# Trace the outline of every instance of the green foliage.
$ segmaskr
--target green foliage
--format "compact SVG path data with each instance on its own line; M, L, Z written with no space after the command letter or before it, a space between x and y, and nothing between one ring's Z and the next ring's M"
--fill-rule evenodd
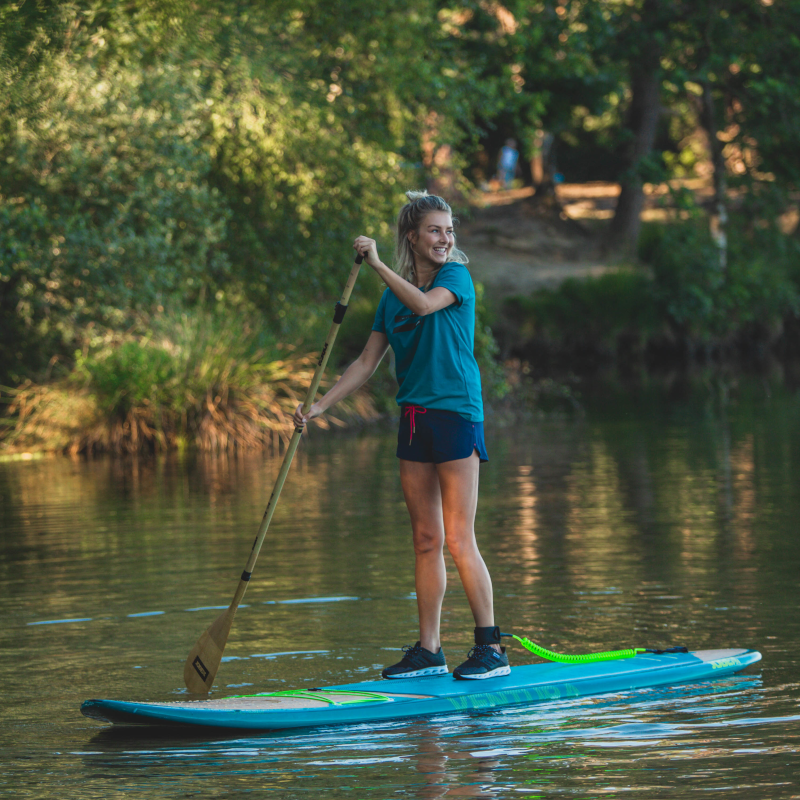
M782 234L772 226L758 227L749 224L746 216L735 216L729 227L729 253L727 270L720 269L719 258L703 217L696 215L680 224L645 226L640 247L640 258L651 266L653 273L653 294L662 316L669 321L679 337L701 342L718 341L742 332L749 326L756 325L768 329L780 323L784 317L796 315L800 306L800 282L795 266L799 249L793 239Z
M51 341L76 342L78 329L89 322L114 327L124 321L127 314L180 300L190 303L230 278L229 260L221 245L230 213L222 196L207 180L212 158L196 144L208 125L208 110L195 79L168 61L148 67L101 58L102 48L79 30L73 51L44 54L34 70L20 70L6 99L0 134L0 300L14 315L5 323L19 341L46 335ZM5 351L7 368L20 360L18 353Z
M106 69L101 76L92 66L84 64L39 88L47 94L46 117L30 118L24 134L6 141L3 188L7 198L17 198L4 208L5 238L18 242L17 225L30 236L29 248L8 266L37 282L37 290L52 289L41 301L72 309L87 307L111 308L151 306L190 287L222 281L228 275L228 258L219 248L229 214L218 192L206 183L211 158L194 145L206 124L206 112L194 86L187 86L176 66L166 66L150 71L146 78L126 69ZM80 89L87 85L95 87L90 94Z
M476 282L476 308L475 341L474 353L480 369L483 389L486 396L490 401L500 400L508 394L509 390L504 370L499 360L499 347L490 325L490 315L484 300L484 285Z
M664 166L688 176L697 162L698 87L709 85L724 132L729 169L747 184L755 218L769 221L782 212L797 182L800 103L794 84L800 63L797 4L668 0L518 0L445 6L438 0L348 0L278 0L271 2L160 0L29 0L0 6L0 326L0 381L19 383L98 337L114 340L135 321L171 307L192 309L213 301L284 340L316 342L349 266L349 244L359 232L387 241L403 189L420 186L436 172L435 148L450 144L455 172L488 136L514 134L523 139L544 128L588 152L603 152L608 175L622 175L632 75L657 52L662 104L670 111L658 149L679 155L640 154L630 168L639 178L660 179ZM645 232L643 248L653 273L650 295L643 275L627 273L541 297L523 315L537 329L611 341L627 328L646 331L667 321L681 337L722 337L747 325L769 324L796 307L797 250L771 226L744 225L731 236L730 266L724 275L714 268L713 249L699 217L679 226ZM98 386L127 370L133 382L122 394L103 394L120 415L171 383L158 377L158 356L140 360L133 348L121 348L104 367L86 355L79 369L95 371ZM505 391L486 319L480 317L475 345L489 394ZM352 352L365 330L377 290L365 277L363 299L355 299L342 352Z
M127 341L114 348L87 357L80 353L76 354L76 378L82 377L87 385L91 387L101 413L111 417L125 418L133 408L148 403L156 405L171 400L177 371L174 357L167 350L145 345L138 341Z
M714 48L721 56L711 67L719 103L730 118L733 149L737 147L743 157L734 161L736 172L747 182L763 182L767 173L782 188L796 188L800 179L800 153L795 145L800 137L800 102L796 82L800 69L800 7L796 2L752 3L740 1L734 4L728 15L721 20L718 35L723 44Z
M90 389L102 414L123 419L134 408L149 404L175 414L191 417L201 413L206 399L224 394L252 392L285 376L282 354L272 340L263 346L264 336L257 322L226 312L196 309L190 314L185 312L160 315L148 326L149 330L135 338L101 344L88 355L76 353L76 365L71 380Z
M721 333L725 320L725 312L719 303L726 276L719 267L719 258L705 223L698 216L676 225L651 224L644 227L639 247L640 258L653 269L652 292L661 310L681 332L695 336L713 332Z
M109 450L133 452L191 444L206 450L255 447L284 441L292 429L290 418L297 404L303 401L315 368L314 358L294 355L289 348L276 344L257 322L241 315L217 309L162 315L149 326L147 332L98 343L89 353L77 353L75 369L56 382L40 386L27 384L12 393L11 413L15 426L8 443L15 448L27 447L75 451ZM339 414L368 418L375 415L374 406L368 397L359 393L338 407ZM342 420L328 414L328 418L342 424Z
M650 278L640 271L622 269L591 278L566 280L556 289L544 289L536 291L528 298L514 298L507 306L524 340L539 337L561 341L567 346L589 342L593 346L613 349L617 337L623 332L638 332L649 333L657 328L659 321Z
M415 164L421 160L421 130L434 107L436 116L426 135L452 143L469 134L470 118L483 91L468 64L458 61L431 2L413 6L365 0L348 5L348 15L331 3L216 3L206 8L187 2L131 4L122 0L52 4L42 0L3 7L0 43L0 77L7 89L0 99L0 301L4 314L3 378L17 380L43 366L45 353L75 348L87 324L119 329L133 313L154 311L178 301L188 305L213 297L231 307L263 312L272 330L294 338L315 330L321 300L339 292L352 238L361 232L386 238L403 190L423 182ZM352 33L353 18L373 20L368 41Z
M647 223L643 229L639 254L647 269L621 270L593 278L565 281L556 289L541 289L527 298L514 298L506 304L519 338L516 349L524 351L537 341L567 352L603 352L614 355L623 341L626 348L640 350L665 338L677 345L690 348L726 346L738 337L774 336L785 319L797 317L800 312L800 243L771 226L753 224L750 215L735 216L730 225L729 260L726 270L720 267L719 257L704 220L694 205L686 205L690 216L679 223Z

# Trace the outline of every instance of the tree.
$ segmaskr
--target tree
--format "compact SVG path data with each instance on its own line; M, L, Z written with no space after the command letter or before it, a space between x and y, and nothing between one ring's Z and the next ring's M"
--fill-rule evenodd
M13 350L3 362L26 370L34 366L17 343L38 341L42 352L75 348L87 326L107 329L126 325L131 313L154 314L166 306L212 301L260 311L271 330L296 338L319 318L319 301L339 291L337 272L359 230L387 239L402 190L421 184L423 121L437 115L433 149L469 138L475 110L489 93L438 15L439 3L359 0L346 3L281 1L269 4L228 0L202 7L189 0L131 3L126 0L79 0L63 4L40 0L3 8L0 68L6 90L0 101L0 301ZM355 35L352 18L369 23L368 39Z

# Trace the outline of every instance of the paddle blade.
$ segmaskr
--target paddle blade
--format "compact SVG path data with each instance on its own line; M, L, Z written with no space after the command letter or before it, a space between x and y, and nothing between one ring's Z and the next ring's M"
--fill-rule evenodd
M236 611L236 607L232 605L212 623L201 636L187 657L184 668L184 680L189 692L200 694L206 694L210 691L220 666L222 657L233 622Z

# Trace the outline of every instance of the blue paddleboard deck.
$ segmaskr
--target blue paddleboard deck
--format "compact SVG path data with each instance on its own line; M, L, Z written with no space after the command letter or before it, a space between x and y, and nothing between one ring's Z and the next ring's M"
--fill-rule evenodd
M265 731L282 729L379 722L477 709L486 710L491 708L693 682L733 674L761 660L761 653L746 648L663 654L640 654L632 658L583 664L543 663L513 667L510 675L483 680L456 680L450 675L400 680L371 681L330 687L289 696L263 694L204 700L157 703L95 699L85 701L81 707L82 714L100 721L123 724L192 726Z

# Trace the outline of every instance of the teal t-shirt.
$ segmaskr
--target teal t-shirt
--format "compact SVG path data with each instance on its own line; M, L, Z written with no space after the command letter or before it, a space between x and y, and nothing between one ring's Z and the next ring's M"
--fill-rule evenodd
M426 316L418 316L403 305L389 288L384 291L377 310L372 330L385 333L394 352L399 389L396 398L398 404L415 404L427 408L457 412L471 422L484 421L480 374L474 354L474 333L476 306L475 288L467 268L458 262L448 262L441 267L428 290L438 287L449 289L456 297L455 303Z

